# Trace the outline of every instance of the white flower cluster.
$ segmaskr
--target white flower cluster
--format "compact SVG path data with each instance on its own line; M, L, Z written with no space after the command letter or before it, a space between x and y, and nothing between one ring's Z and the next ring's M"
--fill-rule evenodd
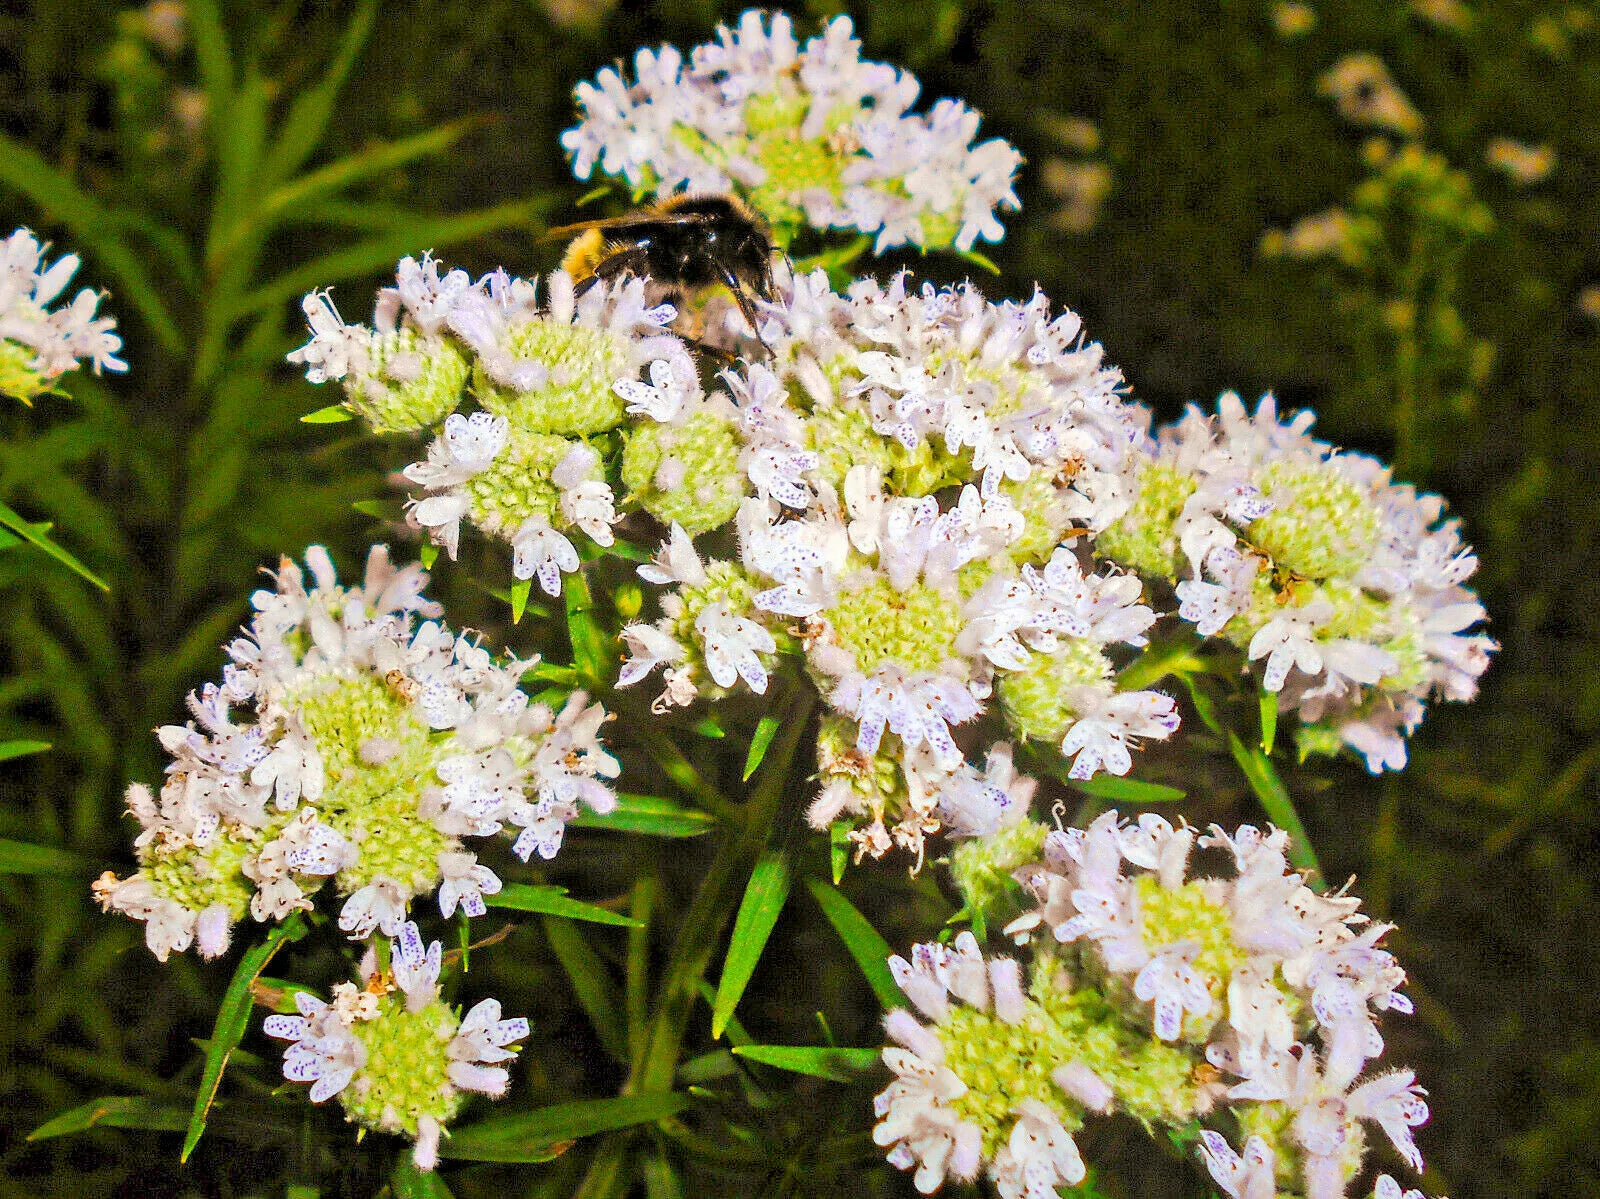
M438 262L426 255L400 261L395 287L379 291L373 326L346 325L325 293L311 293L303 301L313 340L288 356L316 383L342 381L346 405L379 433L435 431L425 459L407 466L403 476L421 489L408 503L408 519L455 559L463 520L510 544L514 577L538 580L544 592L559 595L561 574L577 570L581 559L571 536L578 531L601 548L614 544L615 499L595 440L622 425L627 413L613 383L636 378L648 363L666 361L692 376L695 370L682 343L665 329L675 314L670 305L650 306L643 279L594 283L579 294L571 277L559 270L547 277L545 304L539 304L537 283L496 271L474 283L463 270L442 271ZM477 411L458 412L469 393Z
M1201 1133L1201 1154L1219 1188L1233 1199L1271 1199L1286 1192L1310 1199L1344 1199L1363 1165L1367 1123L1379 1127L1414 1170L1423 1166L1411 1133L1429 1114L1411 1071L1366 1072L1384 1048L1377 1021L1382 1012L1409 1012L1402 970L1379 944L1389 925L1365 925L1352 896L1315 893L1286 868L1287 835L1249 827L1200 835L1149 814L1128 825L1112 812L1085 828L1049 833L1042 860L1016 872L1039 906L1007 929L1032 957L1026 973L1016 959L985 956L971 933L890 959L890 969L915 1011L891 1011L884 1059L897 1078L877 1099L875 1139L924 1192L986 1172L1004 1199L1038 1199L1087 1175L1072 1134L1092 1115L1128 1114L1150 1127L1176 1128L1226 1112L1246 1137L1242 1153L1209 1127ZM1195 848L1222 850L1233 860L1234 876L1188 878L1188 859ZM1379 1194L1401 1195L1396 1183L1379 1179Z
M1149 813L1126 825L1112 811L1086 829L1048 834L1042 862L1017 873L1038 906L1006 928L1018 941L1080 946L1109 991L1143 1016L1159 1040L1203 1046L1207 1062L1232 1080L1225 1093L1242 1127L1263 1139L1239 1160L1215 1136L1206 1142L1208 1162L1219 1185L1237 1199L1251 1195L1248 1172L1293 1163L1306 1199L1342 1199L1365 1153L1363 1121L1377 1124L1413 1170L1423 1166L1410 1130L1427 1120L1428 1110L1411 1070L1368 1073L1366 1067L1384 1052L1377 1019L1385 1012L1410 1013L1411 1003L1400 991L1406 973L1379 943L1392 926L1372 923L1358 911L1359 901L1341 892L1319 896L1287 867L1288 834L1245 825L1231 835L1215 826L1203 836ZM1188 877L1188 861L1195 847L1226 851L1237 873L1232 877Z
M659 665L667 669L661 709L742 684L764 694L773 655L797 634L807 667L836 714L854 723L852 760L835 753L828 773L862 775L883 754L901 775L894 831L884 825L885 800L842 783L828 786L812 817L824 825L842 812L871 818L858 843L876 856L896 841L919 853L922 833L937 829L941 795L969 791L978 774L965 764L951 730L977 717L994 696L1016 732L1056 742L1073 760L1073 777L1127 773L1139 738L1168 738L1178 724L1170 696L1115 690L1109 648L1142 645L1155 618L1134 575L1097 570L1091 556L1073 545L1124 512L1122 462L1144 424L1096 344L1084 343L1075 314L1054 315L1042 294L1023 304L990 304L973 286L912 291L902 273L886 287L864 279L839 296L819 273L786 281L781 301L764 306L763 336L773 356L726 372L740 450L722 457L741 471L737 561L702 561L686 528L676 522L657 562L640 570L647 581L672 587L660 620L623 629L630 654L619 683L634 684ZM652 389L625 380L617 385L637 408L678 414L673 388L689 391L664 368Z
M136 843L142 869L124 881L108 873L94 886L101 905L145 922L147 945L161 959L194 943L207 958L226 950L231 926L248 911L257 921L282 920L330 877L345 900L338 923L352 938L398 933L413 898L437 890L441 913L481 914L502 883L460 840L515 829L514 853L553 857L567 822L585 808L604 813L617 802L605 783L619 768L597 739L606 712L575 692L561 712L530 702L517 683L537 660L499 662L472 640L434 621L440 609L420 595L428 577L415 565L396 571L382 545L371 550L362 587L340 587L326 551L314 546L307 555L311 578L285 558L274 588L253 595L256 613L246 634L228 645L223 681L189 697L194 721L158 730L171 761L159 799L138 783L129 788L128 805L142 827ZM247 708L250 720L235 721L235 707Z
M1478 561L1461 540L1457 521L1444 521L1444 500L1392 481L1390 470L1366 456L1337 450L1309 435L1310 412L1281 421L1269 395L1252 416L1231 392L1220 399L1215 418L1192 407L1180 422L1162 430L1128 461L1129 509L1096 545L1112 559L1175 585L1180 614L1203 636L1221 636L1262 664L1261 686L1302 718L1305 745L1330 751L1343 743L1360 752L1373 772L1406 764L1405 736L1420 722L1428 699L1470 700L1496 645L1475 629L1487 614L1467 584Z
M920 89L914 76L885 64L863 61L849 18L837 17L801 47L787 16L744 13L735 29L719 28L717 41L694 48L687 58L671 46L636 53L632 83L610 68L576 89L582 123L561 135L578 177L587 180L595 169L623 178L636 193L657 194L739 191L778 228L855 229L876 236L876 253L901 245L968 250L980 239L993 242L1004 236L995 210L1020 207L1011 185L1022 156L1000 138L974 144L981 116L954 100L939 100L925 115L910 112Z
M86 359L94 370L127 371L127 363L116 356L123 343L113 331L115 318L95 316L101 295L88 288L81 289L69 303L52 311L49 306L61 295L81 261L72 253L47 266L43 259L49 245L40 243L29 230L19 228L0 245L0 391L26 401L50 388L51 382Z
M529 1036L526 1018L502 1019L499 1001L485 998L463 1016L438 998L443 955L438 940L425 946L415 923L400 924L390 948L388 969L381 969L375 949L370 946L359 967L363 985L336 984L331 1004L302 989L293 993L298 1015L272 1015L263 1022L267 1035L294 1043L285 1050L282 1071L290 1082L311 1083L309 1099L319 1104L337 1095L352 1121L372 1130L404 1133L415 1141L413 1160L421 1170L435 1167L443 1128L460 1107L464 1091L499 1097L505 1093L510 1077L505 1065L517 1055L509 1046Z

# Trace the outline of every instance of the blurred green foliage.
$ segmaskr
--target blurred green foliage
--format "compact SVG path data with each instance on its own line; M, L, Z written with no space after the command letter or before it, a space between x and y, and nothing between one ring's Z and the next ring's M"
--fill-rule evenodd
M1600 1066L1596 769L1600 767L1600 290L1600 25L1589 7L1536 0L1475 4L1327 1L1299 31L1268 3L885 2L791 6L802 23L852 10L870 55L915 69L928 96L961 96L1029 157L992 290L1024 295L1034 282L1074 309L1163 417L1229 387L1317 409L1323 435L1400 462L1407 478L1449 496L1482 560L1479 582L1504 647L1475 706L1434 711L1402 776L1376 780L1347 765L1289 778L1330 880L1358 873L1369 908L1397 922L1421 1017L1390 1032L1432 1092L1429 1189L1462 1196L1600 1192ZM549 0L317 5L203 3L120 11L92 0L14 6L0 20L0 229L25 224L85 257L80 281L110 289L133 372L113 382L69 375L65 397L0 410L0 501L38 521L112 587L108 597L55 561L14 546L0 556L0 740L46 740L54 749L0 763L0 836L62 848L34 873L0 875L0 1195L282 1194L315 1177L342 1194L432 1194L376 1152L352 1153L330 1114L280 1102L245 1069L188 1167L177 1166L178 1134L107 1130L30 1144L24 1135L49 1117L102 1094L138 1095L185 1113L229 965L151 961L131 923L99 916L86 887L98 869L128 863L121 788L159 769L152 727L179 717L184 692L215 672L260 566L324 540L348 570L382 526L353 510L397 464L335 427L297 423L323 400L281 362L300 337L299 295L330 283L355 317L396 257L430 248L470 269L547 270L554 252L538 234L580 197L557 146L574 83L645 42L697 43L740 6L687 0L624 7ZM639 1140L584 1141L546 1166L451 1168L455 1194L568 1194L636 1153L649 1194L910 1194L866 1135L868 1086L781 1074L712 1049L679 1070L680 1083L735 1079L742 1100L716 1139L673 1120ZM473 959L474 980L535 1020L517 1083L528 1106L613 1094L627 1071L638 977L660 966L664 938L552 921L521 926L506 951ZM810 896L795 890L729 1034L767 1044L818 1043L817 1011L841 1046L873 1043L876 1002ZM708 858L700 843L580 832L549 878L678 921ZM1317 89L1321 74L1350 52L1376 53L1425 120L1419 148L1375 147ZM925 934L951 910L934 869L913 880L888 869L851 871L844 890L893 946ZM1205 1194L1189 1165L1140 1166L1141 1132L1112 1129L1085 1140L1107 1195ZM527 650L539 628L465 583L466 567L436 583L453 619ZM1191 822L1257 816L1218 742L1215 777L1188 778ZM1352 224L1330 257L1287 255L1271 235L1340 205ZM1522 185L1485 159L1496 136L1554 150L1550 176ZM651 746L622 739L630 772L652 779ZM723 768L710 740L695 767Z

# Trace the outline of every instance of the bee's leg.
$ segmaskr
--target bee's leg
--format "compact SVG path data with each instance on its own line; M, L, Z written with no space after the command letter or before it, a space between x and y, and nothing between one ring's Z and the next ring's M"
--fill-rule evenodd
M766 344L759 331L758 314L753 301L735 273L718 260L716 264L722 282L731 292L754 336L770 354L772 348Z
M643 247L630 247L609 256L597 263L592 274L576 285L575 294L580 296L601 280L609 282L616 277L629 273L642 277L647 277L648 251Z

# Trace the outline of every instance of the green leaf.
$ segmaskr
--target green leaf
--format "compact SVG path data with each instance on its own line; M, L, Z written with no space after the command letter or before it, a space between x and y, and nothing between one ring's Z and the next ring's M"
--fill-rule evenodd
M722 739L727 735L719 722L715 713L709 714L694 725L691 730L694 734L710 739Z
M29 522L5 504L0 503L0 524L63 564L102 591L110 592L109 585L89 570L67 551L54 543L43 533L49 526Z
M194 1106L188 1124L180 1161L186 1162L203 1135L209 1111L217 1093L228 1059L247 1029L253 1003L251 985L283 945L301 938L308 932L302 914L296 913L268 933L266 940L252 948L243 955L226 991L215 1021Z
M661 837L680 838L703 835L716 826L716 818L704 812L683 807L667 799L654 796L622 794L617 796L618 807L604 816L584 808L578 817L568 822L569 827L608 829Z
M1079 791L1098 798L1131 803L1161 803L1184 799L1187 793L1179 788L1137 780L1101 774L1087 780L1066 779L1067 784Z
M299 419L300 423L313 424L332 424L348 422L354 419L354 415L342 404L334 404L303 415Z
M0 762L48 751L52 746L50 742L26 739L0 742Z
M410 1153L399 1156L389 1179L394 1199L452 1199L452 1192L434 1170L422 1171L412 1163Z
M610 183L602 183L580 197L575 202L574 207L581 208L609 194L613 190Z
M1288 791L1271 762L1259 747L1246 747L1237 735L1230 732L1228 736L1231 753L1271 821L1290 835L1289 859L1297 869L1321 874L1313 847Z
M614 997L615 986L603 963L573 921L546 916L541 922L550 946L572 983L574 992L606 1051L619 1062L628 1063L629 1051L626 1025Z
M981 252L971 249L957 252L958 256L966 261L975 265L993 275L1001 275L1001 270L994 262Z
M829 922L842 940L881 1003L886 1009L904 1006L905 1000L890 971L887 962L893 951L887 942L841 892L818 879L807 878L807 885Z
M580 574L568 575L563 586L569 636L576 668L593 684L600 685L609 680L611 673L611 639L604 633L593 613L593 601L587 578Z
M532 885L507 883L497 894L484 896L486 904L493 907L557 916L594 923L628 927L635 927L639 923L631 918L591 904L568 898L564 887L549 885Z
M830 824L830 860L832 879L835 887L841 882L849 862L850 850L849 834L852 830L851 822L840 820Z
M881 1060L881 1050L868 1048L812 1047L772 1045L748 1045L732 1049L734 1055L790 1072L804 1074L840 1082L854 1082L861 1073L871 1068Z
M9 549L24 544L21 538L4 529L0 529L0 550Z
M1211 731L1220 736L1224 731L1216 711L1215 703L1194 678L1187 676L1182 676L1193 705L1203 724Z
M354 511L372 518L387 521L395 519L398 513L396 504L391 501L373 499L353 502L351 506Z
M761 855L753 870L738 911L713 1005L712 1036L719 1040L752 976L789 894L791 879L789 864L781 852L769 850Z
M28 1134L27 1141L38 1141L81 1132L97 1125L155 1131L176 1131L185 1128L187 1113L179 1106L161 1103L147 1096L101 1098L72 1109L55 1117Z
M426 542L419 547L419 561L424 570L432 570L439 554L439 547L431 542Z
M761 718L752 739L747 756L742 779L747 782L759 767L780 725L779 717L767 715Z
M510 589L509 596L512 613L513 625L519 624L526 609L531 591L532 579L514 581Z
M54 847L0 838L0 874L82 874L92 869L89 863L75 855Z
M570 1142L580 1137L665 1119L682 1110L689 1102L688 1096L674 1091L604 1099L576 1101L491 1118L456 1130L441 1145L441 1156L477 1161L536 1162L549 1160L563 1152Z
M280 133L262 168L262 179L265 185L270 186L287 177L304 164L322 140L328 123L336 108L337 95L366 42L377 8L376 0L365 0L347 26L337 54L321 80L297 95L280 127Z
M1261 748L1269 758L1274 749L1279 710L1277 693L1262 691L1259 698L1261 729Z

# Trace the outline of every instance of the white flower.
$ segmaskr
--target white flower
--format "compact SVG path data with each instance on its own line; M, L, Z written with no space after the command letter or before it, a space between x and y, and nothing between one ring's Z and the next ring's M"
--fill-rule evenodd
M579 570L580 560L571 542L542 519L532 518L523 524L512 537L514 576L519 579L537 578L543 591L550 596L558 596L561 591L561 572L571 573Z
M527 1018L501 1019L501 1006L495 999L484 999L468 1012L447 1050L451 1062L448 1072L450 1081L458 1087L498 1097L504 1093L509 1079L508 1070L493 1064L514 1059L517 1053L505 1047L526 1038L530 1034Z
M366 1048L326 1003L305 991L295 991L294 998L299 1016L275 1015L267 1017L263 1027L268 1036L296 1042L285 1051L282 1070L289 1081L314 1083L308 1096L312 1103L322 1103L345 1089L367 1061Z
M368 349L373 337L372 331L364 326L346 326L327 291L309 293L301 304L312 335L310 342L287 355L288 362L307 366L307 380L316 384L344 379L347 374L365 369Z
M390 967L396 985L405 996L407 1010L414 1012L422 1009L437 998L442 959L441 943L436 940L424 946L418 927L414 922L406 921L399 928L393 940Z
M757 622L730 614L725 604L718 602L708 606L696 617L695 628L702 640L707 668L717 686L730 687L740 677L757 694L765 694L769 676L758 655L776 652L776 644L770 633Z
M1139 1000L1154 1003L1154 1031L1162 1040L1176 1040L1181 1033L1185 1013L1201 1018L1212 1010L1212 1002L1203 981L1190 964L1201 946L1191 941L1166 947L1141 968L1134 981L1134 993Z
M1248 650L1250 660L1267 659L1262 685L1267 692L1281 691L1291 669L1297 668L1308 676L1320 675L1324 666L1324 655L1316 636L1317 629L1333 616L1332 605L1324 601L1316 601L1304 608L1286 609L1274 616L1253 635Z
M346 901L339 917L339 927L350 935L351 940L363 940L377 928L390 938L398 935L403 924L410 896L402 885L393 879L381 877L354 892Z
M1057 1185L1075 1185L1085 1179L1087 1171L1073 1140L1050 1109L1036 1099L1024 1099L1017 1106L1017 1121L1008 1140L999 1152L990 1168L990 1174L1002 1199L1050 1199L1058 1194Z
M617 520L614 507L614 497L608 484L602 480L588 480L561 492L560 505L563 516L601 546L611 546L615 540L610 526Z
M76 255L69 254L47 267L42 260L49 245L40 243L27 229L18 229L0 245L0 337L34 352L29 368L39 376L36 384L22 384L24 401L62 373L78 368L78 359L87 359L95 373L127 371L127 363L115 356L122 342L113 332L114 318L95 316L101 296L90 289L83 289L65 306L50 312L48 305L57 299L81 263Z
M481 916L487 912L483 896L497 893L502 888L501 880L487 867L477 862L476 856L467 852L445 851L438 856L441 881L438 897L441 915L448 918L453 915L458 903L465 916Z
M627 402L626 411L631 415L645 415L658 422L667 423L674 421L694 399L698 398L701 390L698 378L687 359L675 357L656 360L650 364L650 385L634 379L617 380L613 385L615 392Z
M1077 779L1087 779L1102 769L1114 775L1125 775L1131 768L1130 750L1143 736L1165 741L1177 729L1179 721L1173 699L1159 692L1148 691L1109 693L1090 687L1079 687L1071 692L1077 719L1069 727L1060 746L1062 754L1073 759L1070 776Z
M1213 1180L1232 1199L1275 1199L1277 1192L1274 1169L1275 1156L1270 1146L1260 1136L1250 1136L1246 1142L1243 1155L1237 1153L1220 1133L1205 1128L1199 1134L1202 1157Z

